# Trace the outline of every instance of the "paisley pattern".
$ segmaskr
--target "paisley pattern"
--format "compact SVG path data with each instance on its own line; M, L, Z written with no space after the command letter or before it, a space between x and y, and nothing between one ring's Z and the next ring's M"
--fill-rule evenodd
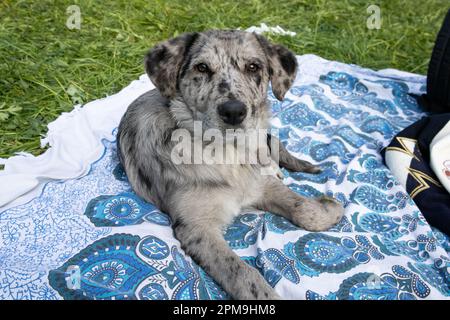
M49 284L57 290L60 295L66 299L142 299L149 300L169 298L164 287L173 289L172 299L222 299L226 297L226 293L218 287L211 278L204 273L193 263L186 261L175 245L170 249L164 241L154 236L142 238L128 234L115 234L104 238L100 239L70 259L60 268L50 271L49 276ZM69 266L77 266L79 277L79 286L67 287Z
M162 213L153 205L145 202L132 192L124 192L117 195L105 195L94 198L89 202L85 211L85 215L88 216L92 223L97 226L118 226L142 223L144 220L167 226L171 224L170 219L167 215Z
M296 266L300 273L310 276L316 276L322 273L343 273L352 269L361 264L367 263L372 259L382 260L385 257L379 251L377 247L371 243L367 237L358 235L354 238L348 237L339 238L319 233L310 233L300 238L294 243L289 243L285 245L284 249L287 255L296 260Z
M338 96L344 101L348 101L354 105L364 106L382 113L393 114L398 114L397 108L393 102L385 99L380 99L376 92L369 92L367 86L357 78L349 74L342 72L329 72L328 74L320 77L320 82L330 86L331 91ZM407 92L407 88L404 88L403 92Z
M374 170L366 172L360 172L350 168L347 178L350 181L356 183L363 183L370 184L384 191L392 189L393 186L397 184L392 175L388 172L384 170Z
M363 122L361 126L361 130L366 133L378 133L386 139L390 139L394 137L399 131L397 127L390 121L384 118L377 116L368 116Z
M323 300L327 299L334 300L415 300L418 298L425 298L429 295L431 290L429 286L418 277L418 276L402 266L394 265L392 268L392 273L384 273L380 275L372 273L358 273L344 280L337 292L332 292L324 296L319 295L315 292L308 290L306 293L306 299L311 300Z
M302 103L298 104L294 104L284 109L277 114L279 118L283 124L290 124L294 123L300 127L304 130L312 130L313 127L318 126L330 124L320 113L312 111L308 106Z
M407 202L411 200L406 193L400 191L393 194L386 194L372 185L363 185L358 187L354 190L350 196L351 200L364 206L370 210L373 210L377 212L384 213L396 211L405 208Z
M70 259L61 267L49 273L49 283L54 288L61 288L59 293L66 299L81 299L85 298L108 299L118 299L135 298L134 294L140 278L151 276L158 273L157 269L137 258L135 252L136 247L140 239L136 236L124 235L119 234L101 239L79 253ZM79 288L66 288L66 274L70 265L75 266L79 269L80 280L80 284Z
M310 95L315 108L319 110L324 112L333 118L337 120L343 118L353 119L359 116L361 116L362 112L360 109L352 108L346 108L343 104L337 103L333 103L328 97L324 95L324 89L318 85L312 84L313 85L295 87L291 89L292 94L299 96L306 95Z
M411 93L420 94L425 89L425 78L418 76L390 76L353 66L326 61L314 56L306 55L299 58L299 76L284 101L280 102L269 92L274 118L272 124L289 151L300 158L317 163L322 169L321 174L296 173L283 169L285 185L304 197L333 196L346 207L344 219L326 232L308 232L284 218L268 212L249 211L238 216L224 232L224 238L243 261L256 268L282 297L301 299L448 299L450 295L450 239L438 230L429 226L418 209L382 162L379 152L397 132L424 115ZM0 212L0 299L128 299L157 300L180 299L226 299L230 298L212 278L183 252L173 234L170 217L139 197L132 191L123 168L117 161L115 141L104 141L105 151L102 157L92 164L89 174L78 179L47 183L42 194L28 203Z

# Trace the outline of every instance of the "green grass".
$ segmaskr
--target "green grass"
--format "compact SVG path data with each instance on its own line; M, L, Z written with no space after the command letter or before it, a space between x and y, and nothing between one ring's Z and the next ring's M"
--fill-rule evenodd
M40 138L47 132L46 125L64 111L70 111L76 102L86 102L115 93L143 73L142 58L146 51L157 42L186 31L197 31L213 28L244 28L264 22L269 25L279 25L286 29L297 32L296 37L270 36L272 40L284 44L298 54L313 53L326 58L360 65L376 69L385 68L395 68L425 74L435 38L449 4L448 0L395 0L374 2L380 6L383 22L380 30L369 30L366 26L367 14L366 9L373 1L351 0L334 1L308 0L255 1L187 1L183 0L161 1L144 0L96 1L13 1L3 0L0 5L0 157L8 157L19 151L25 151L40 155ZM67 17L66 8L73 4L79 5L83 19L80 30L69 30L65 25Z

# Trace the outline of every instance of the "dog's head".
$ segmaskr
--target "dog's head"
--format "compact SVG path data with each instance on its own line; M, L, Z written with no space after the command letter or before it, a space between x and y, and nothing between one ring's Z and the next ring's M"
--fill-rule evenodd
M296 75L297 65L295 56L283 46L272 44L263 36L243 31L231 30L224 31L214 30L200 33L187 33L157 45L146 55L145 64L147 73L162 95L172 101L172 108L176 118L181 122L202 121L203 129L214 128L222 129L233 128L260 128L262 121L266 121L268 112L267 97L268 84L270 80L276 98L282 100L285 94L292 84Z

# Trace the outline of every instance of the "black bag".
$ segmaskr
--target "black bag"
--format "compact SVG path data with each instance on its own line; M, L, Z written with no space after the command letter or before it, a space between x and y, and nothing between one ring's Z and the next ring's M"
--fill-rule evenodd
M450 9L449 9L437 37L430 61L427 76L427 93L419 98L419 103L428 111L440 113L445 112L450 112Z

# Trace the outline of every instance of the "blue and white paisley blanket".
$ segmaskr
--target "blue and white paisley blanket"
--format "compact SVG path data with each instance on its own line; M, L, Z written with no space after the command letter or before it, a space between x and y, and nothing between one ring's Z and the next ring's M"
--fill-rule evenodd
M448 299L450 295L450 241L443 234L429 226L416 206L383 164L379 152L395 134L424 115L416 102L408 93L418 94L424 91L425 77L391 70L377 72L355 66L327 61L312 55L298 56L300 68L294 85L282 103L270 95L274 115L273 126L279 128L281 139L293 154L322 166L324 172L318 175L285 172L285 182L293 190L305 196L332 195L345 205L345 218L328 232L308 232L293 225L285 219L267 212L248 212L239 216L224 234L229 244L242 259L257 269L283 298L294 299ZM117 159L114 134L119 120L131 98L116 113L113 121L107 122L112 133L109 139L103 139L103 154L91 165L87 174L77 178L46 182L42 192L26 203L0 210L0 299L225 299L229 297L213 280L180 249L179 242L174 238L169 217L134 194ZM132 85L143 92L151 85L146 77ZM106 99L106 103L114 103L113 96ZM98 108L96 117L101 117L102 108Z

